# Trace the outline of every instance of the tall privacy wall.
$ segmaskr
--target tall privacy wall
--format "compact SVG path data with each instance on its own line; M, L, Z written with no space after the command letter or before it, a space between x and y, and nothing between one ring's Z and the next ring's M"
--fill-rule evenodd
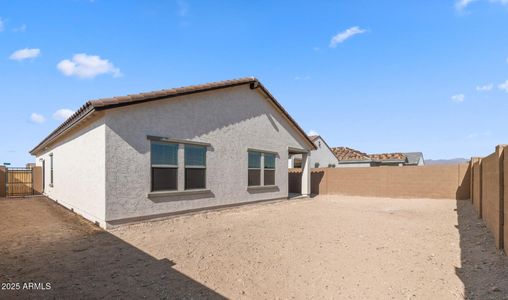
M461 200L470 199L470 169L468 164L452 165L413 166L399 167L346 168L327 168L313 169L311 179L311 194L334 194L379 197L404 198L460 199ZM289 174L289 193L300 193L300 169L290 169Z
M508 174L506 177L504 172L508 172L508 154L508 146L504 145L499 145L492 154L483 158L472 158L470 163L472 171L471 188L472 201L478 215L483 219L494 236L497 249L503 249L508 247L508 225L503 225L508 223Z
M7 173L6 174L7 170L6 167L2 166L0 166L0 197L5 197L6 195L6 185L5 185Z

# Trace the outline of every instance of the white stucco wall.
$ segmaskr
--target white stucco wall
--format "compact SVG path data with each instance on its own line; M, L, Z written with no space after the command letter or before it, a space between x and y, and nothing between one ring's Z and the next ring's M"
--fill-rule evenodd
M338 166L338 160L331 150L327 146L321 137L318 137L314 142L317 148L316 150L311 150L310 164L311 168L316 168L316 163L319 163L319 168L325 168L329 166L329 165L333 165ZM288 161L288 168L294 168L294 162L295 158L301 160L303 155L293 155Z
M348 167L352 168L365 167L371 167L371 163L369 162L362 163L358 162L359 163L342 163L337 165L337 167L344 168L348 168Z
M53 200L94 222L98 222L101 226L105 227L105 126L103 118L99 118L89 125L69 134L57 144L50 147L36 157L36 166L43 166L41 159L45 160L44 185L44 194ZM53 186L50 186L50 154L53 154Z
M264 96L257 90L251 90L247 84L237 87L117 108L106 111L106 220L115 223L127 219L148 216L152 216L195 209L253 201L283 198L288 197L288 147L305 149L309 147L302 138L284 117L280 115ZM148 196L150 189L150 142L147 135L210 143L211 147L207 152L206 185L212 194L169 196L153 198ZM277 152L276 165L276 189L262 192L247 192L247 174L248 148Z

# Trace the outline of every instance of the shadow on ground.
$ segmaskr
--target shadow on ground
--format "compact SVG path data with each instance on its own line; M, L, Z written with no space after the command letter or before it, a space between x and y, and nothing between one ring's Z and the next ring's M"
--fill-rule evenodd
M225 299L221 295L200 283L175 270L171 261L166 259L159 260L106 232L101 230L44 197L0 200L0 282L20 282L51 283L51 290L26 290L10 291L0 290L0 298L22 297L55 298L132 298Z
M457 200L458 227L460 238L461 260L461 267L456 267L456 274L462 281L465 287L464 297L467 299L508 299L508 257L501 254L496 249L494 240L483 221L479 219L474 211L471 202L467 200Z

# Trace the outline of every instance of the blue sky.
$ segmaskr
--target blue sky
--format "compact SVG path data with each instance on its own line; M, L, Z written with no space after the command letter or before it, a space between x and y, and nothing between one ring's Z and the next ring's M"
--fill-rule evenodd
M508 142L508 0L359 1L137 1L0 1L0 103L2 138L0 144L0 161L20 165L35 160L27 152L62 122L64 117L90 99L134 93L247 76L258 77L305 130L320 133L331 146L349 146L369 153L423 151L426 158L444 158L481 156L492 152L495 145Z

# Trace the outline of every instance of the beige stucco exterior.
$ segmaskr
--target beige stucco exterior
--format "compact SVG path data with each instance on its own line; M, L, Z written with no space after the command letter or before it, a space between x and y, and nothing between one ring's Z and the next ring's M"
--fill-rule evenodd
M72 134L37 157L37 164L42 165L41 159L46 159L46 185L45 194L104 227L149 217L155 217L198 209L288 197L288 148L309 151L311 147L305 138L259 89L251 89L248 84L234 87L103 110L97 120ZM197 142L208 143L206 158L206 191L188 192L183 190L183 167L179 172L179 192L154 196L151 191L150 141L147 136L153 136ZM275 187L251 190L247 188L248 149L256 149L276 153ZM49 177L49 153L54 154L54 169L55 187L48 187ZM179 160L183 162L183 147L179 152Z
M66 135L56 144L49 147L42 153L36 156L36 165L42 167L44 160L45 164L43 171L44 182L43 193L55 201L94 222L98 222L102 227L106 226L105 217L106 197L105 188L105 148L106 126L103 118L99 117L95 120L91 121L87 126ZM51 162L50 155L53 155L53 184L51 184Z

